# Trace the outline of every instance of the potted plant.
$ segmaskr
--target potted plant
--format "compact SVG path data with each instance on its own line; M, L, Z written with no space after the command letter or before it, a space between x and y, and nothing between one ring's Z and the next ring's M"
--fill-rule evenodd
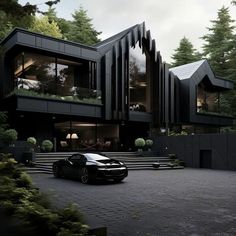
M53 143L49 140L44 140L41 145L41 147L44 152L48 152L52 151L53 147Z
M135 146L138 147L138 151L141 152L142 152L143 148L145 145L145 140L142 138L138 138L136 139L135 140Z
M148 149L148 151L151 151L151 147L153 144L153 140L149 139L146 140L146 145Z
M23 152L22 157L22 162L26 165L32 165L32 163L35 159L35 148L37 141L34 137L28 137L26 141L29 146L29 150L25 152Z

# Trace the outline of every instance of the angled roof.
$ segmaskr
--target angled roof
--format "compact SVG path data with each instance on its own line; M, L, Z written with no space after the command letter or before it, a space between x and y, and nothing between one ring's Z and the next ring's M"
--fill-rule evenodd
M108 38L94 45L93 46L97 48L101 47L114 42L121 39L122 38L129 32L133 30L134 28L138 26L138 24L135 25L123 31Z
M195 62L176 67L170 69L170 71L176 75L179 79L180 80L190 80L190 79L196 84L198 84L207 76L211 84L221 90L229 89L233 89L233 82L222 78L216 77L210 65L206 59Z
M202 60L195 62L179 66L171 68L170 67L170 71L174 73L180 80L189 79L193 76L193 75L206 60Z

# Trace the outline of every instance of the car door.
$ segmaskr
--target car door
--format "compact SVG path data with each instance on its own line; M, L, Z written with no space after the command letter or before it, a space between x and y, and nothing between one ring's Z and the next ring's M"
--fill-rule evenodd
M80 175L80 171L82 167L86 164L86 162L83 155L79 154L75 154L71 156L70 159L69 159L72 164L71 167L70 173L72 177L78 178Z

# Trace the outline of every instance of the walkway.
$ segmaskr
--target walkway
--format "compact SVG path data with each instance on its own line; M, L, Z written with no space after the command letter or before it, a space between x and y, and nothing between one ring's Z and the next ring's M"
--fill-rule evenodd
M186 168L182 170L158 171L130 171L127 179L121 184L84 185L76 181L60 179L56 179L49 174L32 175L34 182L46 193L51 192L54 196L55 201L60 207L70 202L74 202L78 204L81 211L85 216L87 221L92 227L108 226L108 236L171 236L192 235L197 236L201 235L224 236L236 235L236 172Z

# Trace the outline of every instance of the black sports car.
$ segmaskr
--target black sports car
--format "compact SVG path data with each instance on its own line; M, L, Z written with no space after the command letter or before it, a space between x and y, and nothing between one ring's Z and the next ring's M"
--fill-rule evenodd
M114 159L111 159L105 156L99 154L93 153L76 153L65 159L57 161L53 163L53 173L55 177L62 177L75 178L79 179L82 183L86 183L90 182L94 180L113 180L116 182L121 182L124 178L128 176L128 171L126 166L124 163Z

